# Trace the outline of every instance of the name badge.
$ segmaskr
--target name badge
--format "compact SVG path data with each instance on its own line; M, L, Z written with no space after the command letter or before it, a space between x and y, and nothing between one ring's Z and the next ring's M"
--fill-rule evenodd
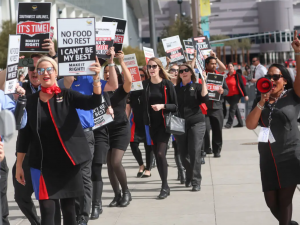
M274 143L276 141L270 129L271 128L261 127L260 132L258 138L258 142L269 143L267 142Z

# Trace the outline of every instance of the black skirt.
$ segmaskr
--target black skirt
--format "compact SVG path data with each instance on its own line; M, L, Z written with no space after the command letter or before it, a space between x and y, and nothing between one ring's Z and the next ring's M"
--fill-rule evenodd
M129 121L127 121L123 123L117 123L113 122L109 124L108 125L109 137L110 151L112 148L119 149L125 151L126 151L127 148L129 144L131 135L130 132L130 126Z
M149 126L150 134L151 138L154 144L161 142L164 143L168 143L171 134L166 132L165 129L164 124L160 125L162 126L150 127Z
M94 130L94 136L95 140L94 151L93 163L106 164L107 157L107 153L109 149L109 140L108 129L105 125L105 127Z

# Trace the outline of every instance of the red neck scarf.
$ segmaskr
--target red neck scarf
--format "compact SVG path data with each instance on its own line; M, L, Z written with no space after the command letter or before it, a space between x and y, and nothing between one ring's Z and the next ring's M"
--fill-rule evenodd
M53 94L53 93L57 94L61 92L61 89L55 84L54 84L50 87L46 87L48 88L42 87L41 86L41 91L48 94Z

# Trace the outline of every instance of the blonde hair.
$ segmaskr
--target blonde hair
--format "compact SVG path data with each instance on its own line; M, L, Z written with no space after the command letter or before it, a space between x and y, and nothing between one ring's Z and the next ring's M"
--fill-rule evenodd
M150 58L148 62L148 65L150 61L152 61L156 63L159 67L160 68L159 72L159 76L164 79L170 80L171 76L163 66L161 61L158 58L154 57L152 58ZM149 73L148 69L147 67L147 72ZM151 77L150 78L151 80Z
M57 74L58 76L58 67L57 62L53 59L47 56L42 56L44 57L41 57L38 61L36 65L36 71L40 63L45 62L50 62L53 66L53 67Z

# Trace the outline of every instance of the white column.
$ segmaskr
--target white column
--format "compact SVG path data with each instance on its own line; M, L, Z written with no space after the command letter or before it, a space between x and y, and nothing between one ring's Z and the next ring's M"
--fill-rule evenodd
M272 65L273 61L273 57L272 53L269 53L270 62Z
M129 44L129 39L128 28L129 24L127 23L125 31L123 44L124 46L128 46ZM123 19L127 20L127 2L126 0L122 0L122 5L123 15Z
M83 13L82 10L75 10L75 16L76 18L83 17Z
M285 61L287 59L286 52L283 52L283 60Z
M267 61L267 53L264 53L264 58L265 64L269 63Z
M11 8L10 12L11 16L13 22L16 21L17 18L16 17L15 1L13 0L7 0L10 1Z
M58 16L57 14L58 18L67 18L67 9L65 4L57 4Z
M75 15L75 11L74 7L67 7L67 18L75 18L76 16Z
M57 7L56 0L52 0L51 15L50 26L53 26L55 31L56 30L57 30ZM54 34L53 38L57 40L57 34L58 33L54 32Z

